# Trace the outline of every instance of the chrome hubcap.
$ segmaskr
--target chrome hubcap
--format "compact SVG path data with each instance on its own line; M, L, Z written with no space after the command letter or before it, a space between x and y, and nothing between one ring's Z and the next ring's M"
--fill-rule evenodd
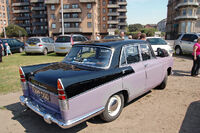
M178 47L176 50L176 54L180 54L180 49Z
M115 95L111 97L108 104L108 112L110 116L114 116L117 115L120 110L121 104L121 98L117 95Z

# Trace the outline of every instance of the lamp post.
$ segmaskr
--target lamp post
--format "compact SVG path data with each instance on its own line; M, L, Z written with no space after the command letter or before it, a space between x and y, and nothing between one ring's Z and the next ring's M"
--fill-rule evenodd
M63 0L61 0L61 15L62 27L62 35L64 35L64 22L63 17L64 19L63 12Z
M4 20L3 23L3 28L4 34L4 38L7 38L6 33L5 26L6 22Z

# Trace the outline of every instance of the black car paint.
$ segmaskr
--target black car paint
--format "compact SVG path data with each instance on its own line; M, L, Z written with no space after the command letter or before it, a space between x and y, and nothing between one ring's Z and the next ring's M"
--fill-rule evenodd
M57 94L57 80L61 78L61 80L66 92L67 98L70 98L86 91L101 85L122 77L132 73L134 73L134 71L132 67L119 67L120 56L121 50L124 45L139 43L147 43L143 41L120 41L122 42L117 42L113 44L109 42L105 45L104 43L100 43L92 44L94 46L101 46L108 47L115 50L114 51L114 52L110 68L106 69L100 69L83 66L78 65L68 64L64 62L55 63L43 64L39 65L22 67L23 70L26 76L27 81L28 80L32 83L41 87ZM73 46L79 46L83 44L81 44L77 44ZM90 44L86 44L84 45L88 45Z
M5 48L4 53L6 53L6 47L5 43L9 43L8 44L10 47L11 52L14 52L12 53L16 52L20 52L20 48L24 49L24 43L19 41L20 40L12 39L1 39L2 43L3 41L4 50ZM12 42L15 41L15 43Z

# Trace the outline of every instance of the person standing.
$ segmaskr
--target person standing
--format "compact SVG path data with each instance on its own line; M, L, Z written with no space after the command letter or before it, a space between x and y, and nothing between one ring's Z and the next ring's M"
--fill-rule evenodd
M96 40L100 40L101 39L100 34L96 33Z
M2 61L2 51L4 51L3 43L0 39L0 64Z
M123 36L125 36L124 32L120 32L120 35L121 39L125 39L125 37Z
M8 43L5 43L6 47L6 51L7 55L6 53L7 57L9 54L12 55L12 53L10 49L10 45L9 47Z
M140 40L142 40L146 41L146 34L144 33L143 32L140 36Z
M193 49L193 55L192 53L193 57L193 66L191 72L191 76L198 77L199 77L198 73L199 75L200 63L200 38L198 38L197 43L194 44Z

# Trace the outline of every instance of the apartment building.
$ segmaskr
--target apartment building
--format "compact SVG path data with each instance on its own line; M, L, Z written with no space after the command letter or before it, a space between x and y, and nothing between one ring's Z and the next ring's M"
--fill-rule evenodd
M127 25L126 20L126 14L127 10L126 8L127 4L126 0L72 0L63 0L63 7L64 33L67 34L72 34L70 33L78 34L82 34L89 37L93 36L93 39L96 33L100 33L101 35L114 34L115 30L124 31L125 31L126 25ZM49 36L53 36L61 34L62 30L61 2L60 0L45 0L45 3L47 7L47 16L48 22Z
M48 30L47 15L46 6L44 2L46 0L10 0L10 15L11 23L13 23L22 27L25 28L29 36L44 36L48 35Z
M7 5L6 0L0 0L0 32L1 34L4 30L4 28L8 26L8 20L7 9Z
M181 33L200 32L200 5L199 7L200 0L169 0L168 3L168 12L167 16L166 33L166 39L176 39L177 35Z

